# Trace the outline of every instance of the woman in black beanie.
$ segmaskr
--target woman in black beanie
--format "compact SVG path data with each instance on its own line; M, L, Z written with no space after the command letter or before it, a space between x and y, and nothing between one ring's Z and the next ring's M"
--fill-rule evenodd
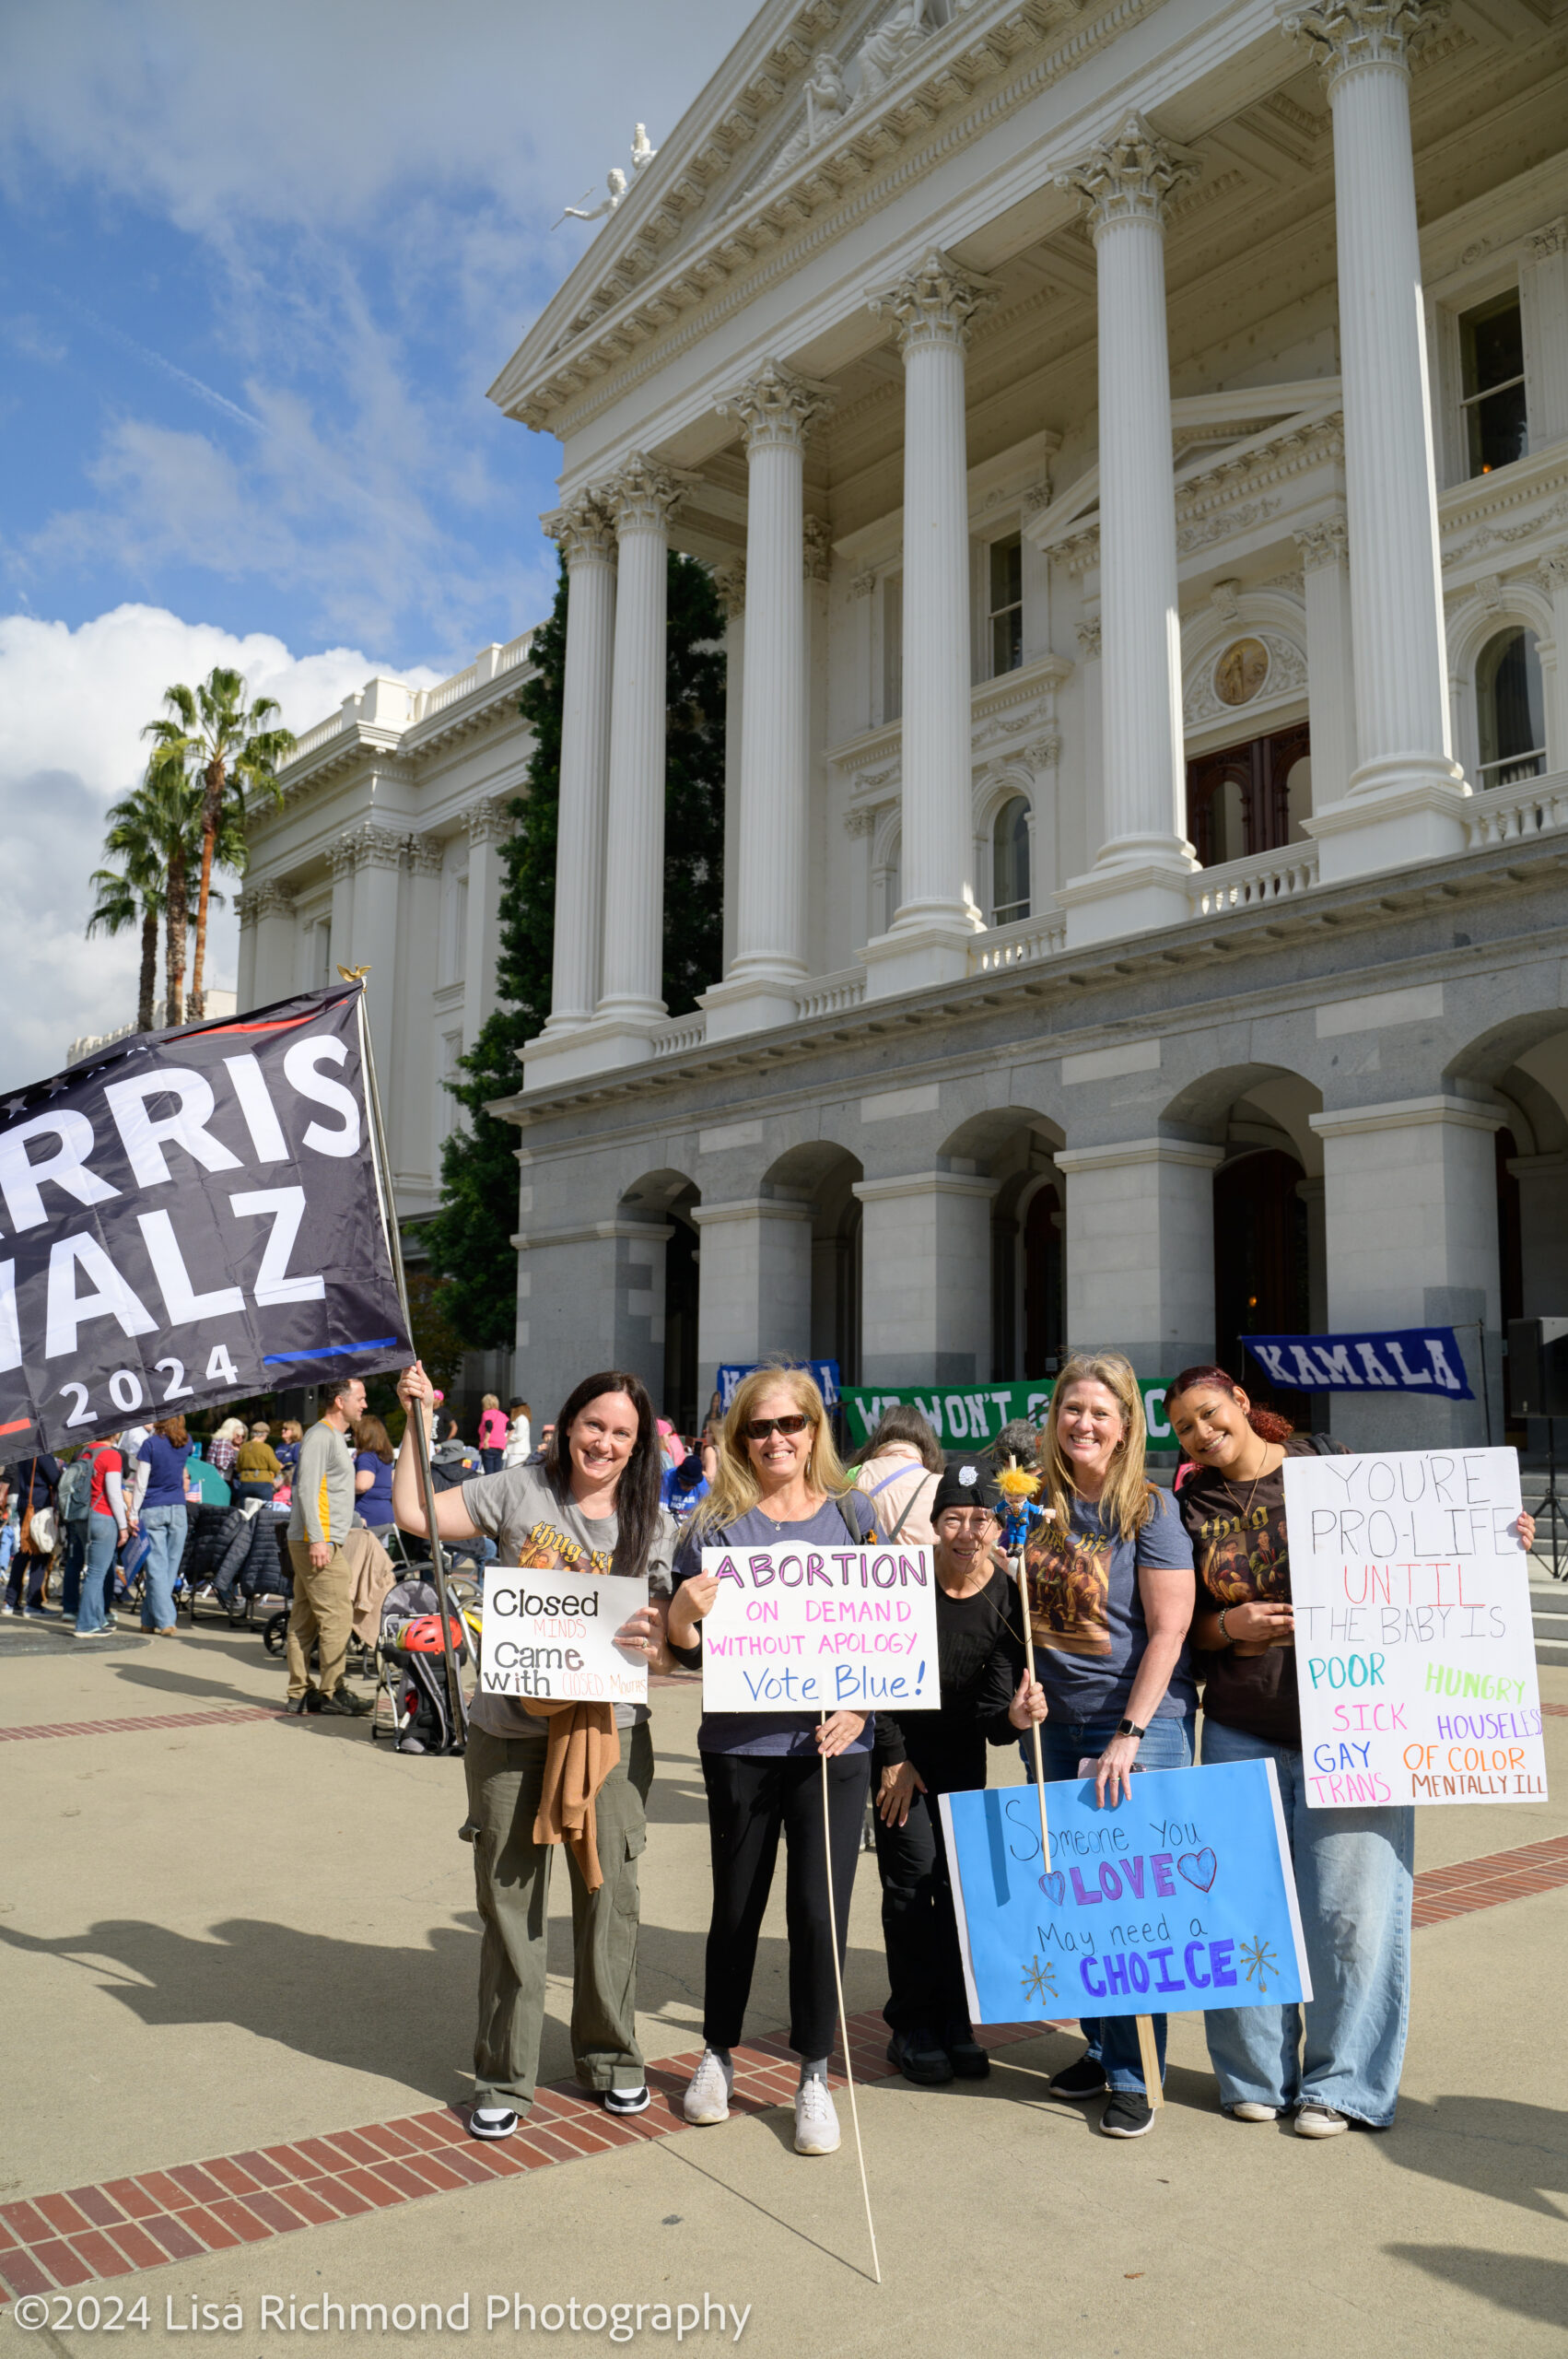
M921 2086L987 2075L989 2062L969 2022L952 1891L937 1802L941 1793L982 1790L987 1782L987 1743L1016 1743L1008 1710L1023 1678L1023 1657L1016 1592L992 1558L1000 1530L994 1479L983 1459L951 1460L931 1499L941 1708L895 1718L878 1707L872 1756L876 1839L890 1993L883 2013L892 2034L887 2055L907 2079Z

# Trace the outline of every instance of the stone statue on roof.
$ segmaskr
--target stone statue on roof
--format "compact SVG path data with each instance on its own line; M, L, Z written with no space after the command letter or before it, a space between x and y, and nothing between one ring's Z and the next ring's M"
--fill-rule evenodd
M588 221L598 220L613 213L626 193L627 176L619 167L611 169L606 177L607 196L590 208L585 201L592 193L591 186L576 205L568 205L551 227L552 230L568 217Z

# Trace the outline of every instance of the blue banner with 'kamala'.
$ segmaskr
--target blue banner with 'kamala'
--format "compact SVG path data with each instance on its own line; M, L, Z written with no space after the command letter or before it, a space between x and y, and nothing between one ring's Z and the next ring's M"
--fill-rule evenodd
M1437 1327L1312 1336L1246 1336L1242 1341L1273 1384L1301 1391L1359 1391L1388 1390L1421 1392L1457 1401L1476 1398L1467 1380L1465 1364L1452 1327Z

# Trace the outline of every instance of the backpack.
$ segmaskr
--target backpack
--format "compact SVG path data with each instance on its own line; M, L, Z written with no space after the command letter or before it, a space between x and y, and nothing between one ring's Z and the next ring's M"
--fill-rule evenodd
M92 1466L89 1458L84 1457L74 1461L64 1470L57 1494L59 1515L64 1521L83 1520L89 1515L92 1483Z

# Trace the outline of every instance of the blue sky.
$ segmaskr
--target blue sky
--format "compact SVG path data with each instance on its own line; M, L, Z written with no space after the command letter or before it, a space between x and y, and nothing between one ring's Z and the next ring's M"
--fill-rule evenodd
M552 502L558 446L500 417L484 390L594 231L550 221L626 155L638 119L661 141L755 13L753 0L610 0L563 9L534 0L52 0L0 15L0 803L8 853L1 908L36 944L0 1033L0 1087L51 1069L76 1031L106 1027L134 1013L134 946L80 940L101 808L138 775L138 731L170 682L237 660L303 730L375 668L435 678L538 618L555 574L536 518ZM232 974L232 921L217 958Z

